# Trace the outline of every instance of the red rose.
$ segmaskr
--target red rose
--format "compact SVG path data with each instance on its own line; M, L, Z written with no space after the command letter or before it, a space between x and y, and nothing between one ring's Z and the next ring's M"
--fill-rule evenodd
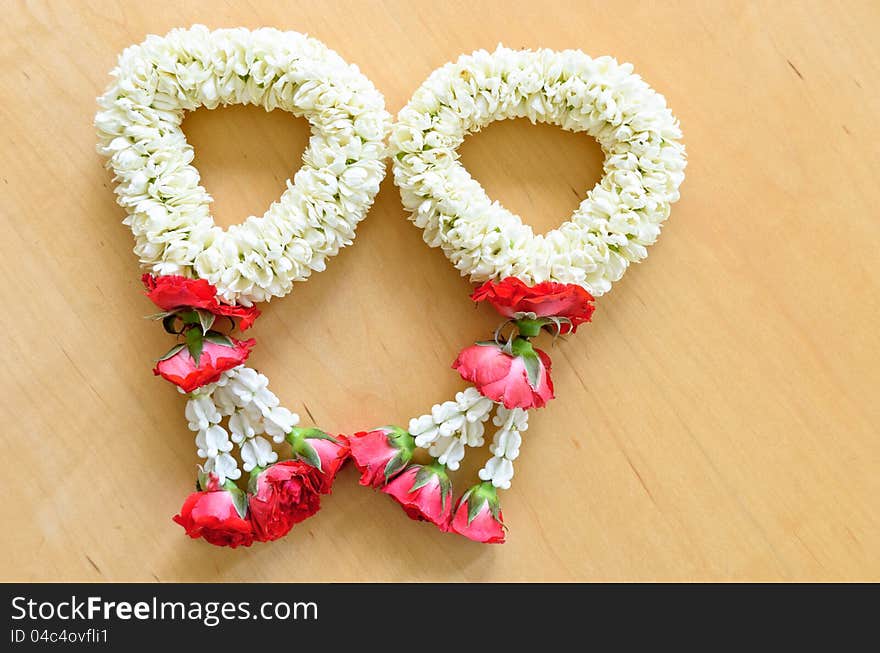
M365 486L380 487L405 467L412 457L414 442L412 436L398 427L390 426L366 432L358 432L349 438L351 455L358 469L362 472L360 484Z
M463 379L472 382L480 393L496 402L502 402L507 409L518 407L526 409L543 407L554 395L552 380L550 376L551 362L546 353L538 349L534 349L528 341L517 337L511 344L512 353L508 353L499 345L494 343L473 345L461 351L452 367L458 371Z
M177 275L166 275L155 277L150 274L143 274L142 280L147 290L146 295L163 311L172 312L182 309L199 309L206 310L216 315L227 316L239 319L239 328L246 331L261 313L256 307L234 306L220 303L216 296L216 287L204 279L193 279Z
M172 311L182 308L200 308L210 310L217 306L216 288L205 279L192 279L178 275L166 275L155 277L149 274L143 274L142 280L147 290L146 296L163 311Z
M501 512L495 489L490 482L486 482L469 489L461 498L450 525L451 531L458 533L474 541L482 543L504 543L505 539L503 524L503 516Z
M397 500L411 519L431 522L444 532L448 531L452 510L452 486L443 466L435 463L429 465L411 465L387 484L381 491Z
M295 428L286 436L297 458L311 466L313 483L316 489L322 494L330 493L333 482L337 473L347 460L351 453L348 440L345 436L339 435L334 438L317 428Z
M254 539L253 529L250 521L243 517L236 506L234 493L221 489L191 493L184 503L179 513L172 520L184 527L188 535L193 538L201 537L213 545L228 546L234 548L238 546L250 546Z
M271 465L261 472L251 481L252 485L251 495L249 499L250 515L255 537L259 541L269 541L277 539L288 533L294 525L316 513L320 507L319 491L314 487L311 466L303 462L295 460L288 460Z
M197 364L187 347L181 346L171 356L159 361L153 371L155 375L159 375L177 385L186 392L191 392L197 388L220 379L222 373L244 363L247 359L251 349L256 343L253 339L242 341L230 338L231 346L215 343L206 339L202 343L202 349Z
M558 325L559 333L563 334L576 331L578 324L589 322L595 309L593 296L578 284L565 284L549 281L543 282L531 287L515 277L508 277L499 282L488 281L478 288L470 297L476 302L489 301L501 315L513 319L533 319L526 314L533 314L540 323L535 327L548 326L554 321L541 318L565 318ZM537 335L537 331L521 333L523 335Z
M237 305L231 305L219 303L212 311L216 315L227 316L233 318L238 318L238 328L243 331L248 329L255 321L259 317L261 313L255 306L248 307Z

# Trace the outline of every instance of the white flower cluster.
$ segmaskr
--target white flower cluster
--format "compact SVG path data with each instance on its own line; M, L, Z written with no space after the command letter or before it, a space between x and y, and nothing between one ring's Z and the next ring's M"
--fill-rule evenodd
M686 160L680 129L663 96L651 89L631 68L607 56L593 59L579 51L524 50L516 51L499 46L493 54L480 50L434 71L400 112L390 138L395 180L412 221L424 230L423 239L432 247L441 247L455 267L475 281L515 276L530 284L548 280L581 285L596 296L606 293L631 263L646 257L646 247L656 241L683 179ZM538 235L517 216L492 200L458 160L457 149L467 134L478 131L494 120L525 117L533 122L552 123L570 131L587 133L598 140L606 155L604 177L589 193L568 221L544 235Z
M521 408L506 409L503 405L499 405L493 423L499 428L494 435L493 444L489 446L493 456L478 473L480 480L491 481L494 487L502 489L509 489L514 472L512 463L518 456L522 440L521 433L528 429L528 412Z
M416 446L428 450L429 454L453 471L459 469L461 460L465 457L465 446L479 447L484 445L485 423L495 408L493 423L498 429L489 448L493 455L478 473L480 480L491 481L496 488L509 489L514 472L512 463L518 457L522 439L520 434L528 429L528 412L521 408L508 409L481 395L475 387L469 387L456 395L455 400L434 405L430 413L410 420L408 430L413 437Z
M484 426L494 406L494 402L480 394L475 388L471 387L456 394L455 401L449 401L433 406L430 414L411 419L409 423L409 433L414 436L416 446L428 449L429 453L453 471L458 469L465 454L465 446L478 447L484 444Z
M247 305L289 293L293 283L325 268L326 260L354 240L356 224L365 216L384 176L385 138L390 123L383 97L360 71L322 43L301 34L266 28L251 31L242 28L211 31L200 24L189 29L174 29L164 37L149 36L142 44L128 48L120 55L113 82L100 99L95 123L99 136L99 148L115 175L117 201L129 214L124 221L136 236L135 254L156 274L180 274L204 278L216 286L222 299ZM208 210L211 198L201 185L198 170L192 166L193 150L180 127L185 112L204 106L210 109L229 104L254 104L270 111L277 108L308 119L313 131L301 168L279 200L261 218L253 217L225 230L216 226Z
M246 366L240 366L224 373L218 382L204 386L189 395L185 411L190 430L197 432L195 440L199 457L207 459L203 470L216 474L222 483L228 478L235 480L242 475L236 460L231 454L233 443L238 445L245 472L276 462L278 457L271 444L262 434L270 436L275 443L282 443L287 435L299 422L299 416L280 405L278 398L269 390L267 377ZM228 416L228 431L219 423Z

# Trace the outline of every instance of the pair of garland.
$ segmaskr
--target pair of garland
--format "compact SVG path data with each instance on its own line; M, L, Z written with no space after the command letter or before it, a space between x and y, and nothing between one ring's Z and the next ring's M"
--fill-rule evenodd
M281 538L297 523L315 513L341 467L350 459L361 472L360 482L393 497L411 517L480 542L504 542L504 527L497 490L509 488L531 409L543 407L554 396L550 357L532 343L541 332L567 335L592 318L595 297L605 293L657 238L684 176L685 157L678 125L663 99L625 65L605 56L594 60L578 51L481 50L434 71L392 124L381 95L364 75L314 38L273 29L212 31L197 26L149 39L124 51L96 118L100 152L108 157L119 201L136 241L135 252L149 271L143 278L147 294L161 311L154 316L178 341L156 364L154 372L176 385L187 398L185 413L201 459L197 488L174 519L193 537L232 547ZM256 303L283 296L354 239L356 225L366 215L385 173L384 160L390 154L404 206L430 246L440 247L459 271L481 284L471 295L476 302L489 302L506 320L490 339L462 349L453 366L470 385L454 398L409 421L406 429L390 426L345 436L299 426L299 416L285 408L268 387L268 378L245 365L255 341L232 336L251 327L259 315ZM495 120L517 117L588 133L599 141L606 155L605 174L566 223L541 236L490 197L458 161L457 149L465 137ZM186 110L239 103L278 108L309 119L313 134L300 168L284 193L264 214L224 230L216 226L180 123ZM489 419L496 430L477 483L456 497L450 477L470 448L483 447ZM429 463L415 463L417 448L427 451Z

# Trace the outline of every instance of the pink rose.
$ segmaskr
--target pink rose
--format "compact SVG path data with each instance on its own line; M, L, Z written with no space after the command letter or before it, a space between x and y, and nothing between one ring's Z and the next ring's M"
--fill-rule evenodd
M214 545L234 548L238 546L250 546L255 538L250 520L245 518L246 502L242 492L230 481L222 488L216 483L216 477L212 477L207 490L191 493L184 503L179 513L172 520L184 527L188 535L193 538L202 538Z
M474 541L482 543L504 543L505 539L503 518L495 489L490 482L485 482L469 489L461 498L450 525L451 530Z
M379 487L403 470L412 457L414 442L411 435L398 427L388 426L366 432L358 432L349 438L351 455L358 469L362 472L360 484L366 486Z
M241 341L234 339L225 339L230 345L221 344L207 339L201 340L201 349L197 361L192 355L189 346L178 345L159 361L152 372L177 385L186 392L191 392L199 387L219 380L223 372L243 364L247 359L251 349L255 344L255 340L251 339Z
M277 539L288 533L294 525L316 513L320 507L319 490L315 487L311 466L301 461L287 460L269 466L252 478L249 499L250 517L256 539L260 541L269 541Z
M516 338L509 345L510 353L497 343L478 344L466 348L460 352L452 367L458 371L463 379L472 382L480 393L496 402L502 402L507 409L518 407L526 409L543 407L554 396L553 385L550 375L551 361L545 352L535 348L524 338Z
M312 478L314 486L322 494L330 493L333 482L337 473L349 458L351 451L346 437L342 435L333 437L317 428L295 428L286 436L298 460L309 464L312 468Z
M449 530L449 523L452 511L452 485L443 466L435 462L429 465L411 465L387 484L381 491L397 500L411 519L422 521L429 521L445 532Z

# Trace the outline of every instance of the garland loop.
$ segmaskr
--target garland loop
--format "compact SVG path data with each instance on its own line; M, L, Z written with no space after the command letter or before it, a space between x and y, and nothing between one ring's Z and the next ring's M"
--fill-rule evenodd
M474 281L516 277L531 285L545 281L579 284L595 296L603 295L623 275L628 265L646 257L646 248L655 242L683 181L686 162L679 126L663 98L633 72L632 64L620 64L610 56L592 59L580 51L512 50L499 46L495 52L478 51L434 71L400 112L391 134L394 176L410 219L423 230L425 243L442 249L454 266ZM493 121L512 118L551 123L573 132L585 132L598 141L606 155L603 177L589 193L568 221L546 234L538 235L522 219L492 200L458 160L457 150L466 135L480 130Z
M385 137L390 122L382 96L362 73L320 42L297 33L265 28L252 31L240 28L209 31L203 26L172 30L166 37L149 36L142 44L125 49L112 75L116 78L99 101L101 108L95 119L100 141L99 148L115 175L118 203L129 213L126 222L136 238L135 252L154 274L194 276L211 282L224 302L248 305L289 294L293 283L325 269L327 259L354 240L356 224L367 214L384 175ZM199 172L192 166L193 150L180 127L185 111L231 104L256 104L269 111L277 108L308 119L313 131L300 168L280 198L260 217L253 216L225 230L215 225L209 212L210 196L200 184Z

